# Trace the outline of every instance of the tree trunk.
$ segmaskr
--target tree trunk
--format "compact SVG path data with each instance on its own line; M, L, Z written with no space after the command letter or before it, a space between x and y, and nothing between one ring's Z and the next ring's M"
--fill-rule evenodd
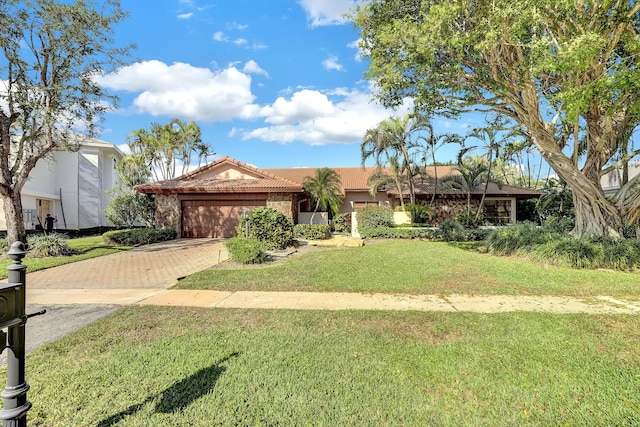
M619 237L623 235L624 223L622 213L605 195L600 184L599 167L598 162L587 160L587 164L581 170L574 166L560 150L555 142L547 143L536 141L536 145L545 159L553 169L568 185L572 189L575 209L575 224L574 233L578 236L587 236L591 235Z
M23 216L22 204L20 192L11 191L9 194L2 194L2 199L5 213L5 217L7 229L7 237L9 246L16 241L20 241L26 244L26 233L24 225Z

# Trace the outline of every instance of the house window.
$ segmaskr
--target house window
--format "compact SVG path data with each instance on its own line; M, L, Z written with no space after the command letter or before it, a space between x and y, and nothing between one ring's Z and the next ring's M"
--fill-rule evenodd
M484 219L494 225L505 224L510 223L511 219L511 200L485 200L484 205Z
M371 206L379 206L379 202L377 201L354 201L353 203L354 211L358 211L362 209L363 208Z

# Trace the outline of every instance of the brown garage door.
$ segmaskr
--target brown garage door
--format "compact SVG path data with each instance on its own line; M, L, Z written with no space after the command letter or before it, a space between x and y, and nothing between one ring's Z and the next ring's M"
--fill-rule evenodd
M226 238L236 236L236 229L243 210L249 210L266 205L266 200L184 200L182 203L182 237L199 238Z

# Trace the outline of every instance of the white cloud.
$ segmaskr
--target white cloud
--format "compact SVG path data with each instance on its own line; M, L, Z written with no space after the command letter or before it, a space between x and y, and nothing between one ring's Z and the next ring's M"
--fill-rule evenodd
M268 76L268 73L263 69L253 60L248 60L244 65L242 71L249 74L256 74L261 75Z
M214 72L206 68L201 68L178 62L171 65L155 60L137 63L123 68L116 73L98 79L100 84L112 89L133 92L140 92L133 101L133 105L139 112L157 116L177 116L192 120L217 121L227 120L239 117L245 118L253 116L259 107L252 105L255 96L251 93L251 77L232 66L220 71Z
M228 39L222 31L218 31L213 34L213 39L216 41L220 42L224 42L228 40Z
M343 89L339 89L325 93L315 90L304 89L296 92L288 99L280 97L273 104L260 108L259 115L270 125L242 132L244 140L257 139L264 141L284 143L300 141L313 145L323 145L333 143L352 143L361 141L362 136L366 130L373 127L393 113L379 105L371 102L371 94L355 90L347 91ZM408 104L392 114L401 115L409 111L410 106Z
M344 71L344 67L339 63L339 59L337 56L333 55L323 61L322 62L323 67L328 71L336 70L337 71Z
M233 43L237 45L243 45L247 43L247 40L242 38L235 39Z
M301 6L307 14L307 18L312 27L332 25L340 25L346 23L346 20L343 15L350 11L359 2L356 0L298 0Z
M355 55L354 59L359 62L363 61L363 59L367 56L365 51L363 51L360 47L360 43L361 39L359 39L354 41L347 44L347 47L358 50L357 51Z
M243 30L249 27L248 25L244 24L240 24L234 21L234 22L227 24L227 27L232 30Z
M178 20L179 19L189 19L195 15L192 13L184 13L177 15Z

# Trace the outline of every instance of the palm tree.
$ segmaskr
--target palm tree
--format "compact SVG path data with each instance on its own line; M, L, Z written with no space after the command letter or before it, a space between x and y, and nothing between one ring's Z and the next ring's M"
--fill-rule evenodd
M471 217L471 193L482 184L487 182L488 168L484 162L474 162L462 157L469 149L462 149L458 156L458 163L455 169L459 174L455 175L451 175L444 177L442 181L443 187L447 187L457 189L465 192L467 197L467 220ZM476 215L476 220L479 218Z
M428 130L428 136L419 138L424 141L425 145L421 147L421 151L422 155L421 160L426 169L428 159L432 162L434 174L434 190L430 201L429 206L432 207L435 199L438 187L438 179L436 154L437 150L450 143L462 144L462 139L458 134L450 133L436 135L433 130L431 123L427 123L426 127Z
M416 141L420 133L429 130L429 122L423 116L407 115L401 118L391 117L380 122L375 128L367 130L363 138L361 149L362 167L371 156L375 159L377 168L388 165L391 169L396 187L399 193L401 206L404 210L403 186L400 184L403 180L408 183L411 203L415 205L415 191L413 178L418 175L419 170L412 156L411 150L419 146Z
M500 128L494 124L494 126L474 129L469 135L468 137L478 139L485 142L486 160L488 165L486 173L484 176L485 178L484 188L479 206L475 216L475 221L478 221L483 208L487 192L489 182L493 179L492 172L494 161L494 152L498 156L502 141L502 139L498 139ZM471 147L468 149L472 149L476 147Z
M335 170L328 168L316 169L314 176L308 176L303 179L303 188L311 195L314 206L314 210L310 220L311 225L317 210L322 209L328 211L330 218L339 211L343 201L341 195L341 182L340 177Z

